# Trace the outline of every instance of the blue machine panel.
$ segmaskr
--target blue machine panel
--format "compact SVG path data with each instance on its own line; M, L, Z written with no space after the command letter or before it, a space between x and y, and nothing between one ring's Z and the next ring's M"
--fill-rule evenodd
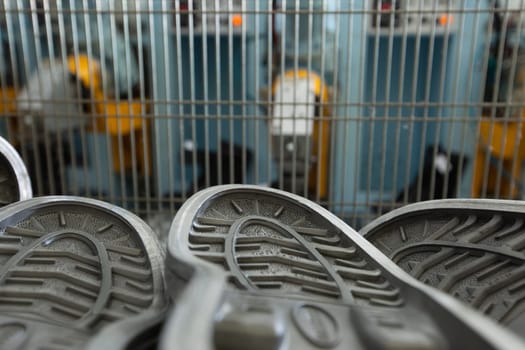
M398 22L393 29L393 37L389 37L390 27L378 28L374 27L373 15L367 14L374 1L355 1L344 6L354 11L341 31L351 36L341 38L341 66L340 97L348 105L338 109L336 125L337 134L335 157L332 166L332 210L343 217L354 212L369 212L381 192L383 201L389 201L410 182L414 181L423 160L424 150L428 145L443 144L450 147L449 151L466 149L465 155L472 160L476 129L456 121L453 118L477 117L481 112L476 108L467 106L480 102L483 82L483 59L489 40L485 33L488 23L488 3L471 0L465 0L454 4L459 11L454 12L453 24L448 30L438 27L426 18L423 26L415 26L412 19ZM402 37L406 36L405 71L401 77ZM410 2L409 6L428 6L435 11L433 1L422 3ZM389 96L386 96L388 64L391 59ZM468 183L462 185L462 194L468 193ZM467 107L450 106L453 102ZM392 176L397 163L397 175ZM391 41L392 47L391 55L388 47ZM469 177L467 167L464 179ZM436 102L440 104L440 108L434 108ZM400 88L404 93L400 99ZM405 29L402 23L409 23ZM399 142L399 150L394 146ZM399 102L405 103L400 108Z

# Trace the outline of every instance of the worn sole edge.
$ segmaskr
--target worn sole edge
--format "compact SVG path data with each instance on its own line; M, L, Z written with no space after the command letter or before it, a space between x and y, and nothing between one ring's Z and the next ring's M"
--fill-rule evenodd
M21 201L29 199L33 197L32 191L32 187L29 175L25 164L19 154L16 150L7 140L0 136L0 152L8 161L15 175L17 181L19 197L18 200Z
M394 277L420 291L448 310L458 319L468 326L496 348L503 349L514 349L525 348L525 344L516 336L474 310L444 293L427 286L411 277L369 242L336 216L320 206L303 197L274 189L248 185L225 185L211 187L196 194L186 201L177 214L170 229L166 265L169 292L178 294L177 305L168 317L160 342L160 349L167 350L174 347L207 350L213 349L213 321L215 313L221 302L226 286L227 272L215 265L193 256L187 245L187 234L198 211L206 202L221 194L240 191L264 193L281 197L314 210L339 229L364 250L379 264ZM186 285L180 292L180 281L170 275L184 276L187 281Z
M410 204L387 213L377 218L368 224L359 231L361 235L368 239L384 226L389 225L397 221L402 220L407 216L416 215L426 212L430 212L438 210L454 210L458 209L465 210L473 210L489 212L494 211L494 207L497 207L496 211L503 212L521 214L525 214L525 202L516 200L479 199L445 199L443 200L433 200Z
M432 215L433 213L446 214L449 212L451 216L454 215L456 210L462 211L475 212L481 214L496 214L494 213L525 215L525 202L516 200L480 199L446 199L442 200L433 200L410 204L392 211L377 218L361 229L359 233L372 242L376 235L382 235L384 229L391 227L395 227L396 223L405 221L411 217L416 217L423 215ZM503 250L508 249L508 252L517 253L503 245L499 248ZM482 246L480 250L484 250L488 246ZM425 243L424 239L418 243Z
M151 305L151 309L139 315L120 320L105 327L95 334L91 338L83 347L87 350L110 349L125 349L128 343L145 329L158 322L158 318L163 316L167 307L167 300L164 271L164 261L165 253L162 249L155 233L144 221L134 214L117 206L99 200L70 196L49 196L35 198L13 203L0 209L0 222L17 215L21 218L28 217L31 213L20 215L22 211L43 209L55 205L74 204L87 206L96 210L100 210L116 216L137 233L149 258L152 271L158 271L153 274L153 289L161 292Z

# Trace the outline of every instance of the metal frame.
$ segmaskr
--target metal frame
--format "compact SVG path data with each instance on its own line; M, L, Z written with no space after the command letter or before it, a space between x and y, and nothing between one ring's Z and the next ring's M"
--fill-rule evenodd
M268 126L272 111L280 109L269 92L279 76L292 69L314 71L330 86L331 96L325 106L333 112L325 117L333 133L308 149L328 143L330 150L330 194L327 199L290 179L295 192L316 200L359 228L379 213L409 202L408 187L415 182L415 199L423 199L426 193L439 194L452 183L458 196L471 197L474 158L480 136L478 128L483 109L491 126L499 123L503 132L523 121L514 111L525 108L525 102L506 90L519 91L516 83L499 81L501 77L522 74L518 41L494 45L495 33L489 22L495 14L504 14L501 31L522 37L523 17L511 18L512 9L490 7L490 1L461 0L446 8L428 1L430 8L405 8L402 1L399 13L379 13L371 0L280 0L281 8L273 8L273 0L245 1L195 0L195 8L185 9L186 0L143 1L137 11L124 1L111 2L86 0L74 4L64 0L45 1L41 10L37 0L7 1L0 17L1 54L9 58L15 81L7 82L5 73L0 74L0 91L9 87L19 92L33 75L40 81L45 77L38 71L48 58L63 63L82 54L100 62L104 105L141 103L142 121L152 126L138 131L151 144L137 145L137 133L132 133L129 152L125 136L92 132L97 121L90 112L79 116L55 115L69 126L56 136L56 151L49 137L44 139L42 157L31 155L29 142L18 142L19 131L10 123L1 123L1 134L18 146L23 160L39 169L34 180L37 195L47 194L41 188L53 178L62 177L62 184L50 186L50 193L84 194L125 206L146 217L162 212L173 214L196 188L201 175L205 186L231 182L236 168L240 169L238 182L282 186L284 181L281 160L284 138L272 146ZM420 175L424 172L425 147L442 144L448 159L458 155L457 172L440 180L432 164L427 189ZM515 143L509 165L496 158L494 177L486 164L480 174L486 189L491 175L496 183L504 181L506 172L520 173L521 161L520 141ZM374 18L385 16L427 16L426 24L412 22L407 26L392 23L382 28L373 26ZM492 96L486 102L484 82L492 69L503 98ZM442 10L454 17L452 25L439 27L428 20ZM36 102L57 106L73 102L69 97L42 101L42 95L32 97ZM50 133L48 125L41 131L34 123L27 123L29 139ZM314 164L307 154L292 158L293 175L304 158L308 168ZM4 120L24 122L24 116L14 110ZM503 186L495 186L495 197L509 198ZM142 175L138 169L141 158L152 166ZM75 128L75 118L83 118L86 128ZM86 106L94 105L93 98L77 99ZM124 158L130 156L131 169L123 170ZM68 83L67 73L55 72L64 83ZM119 58L113 62L99 58L113 55ZM506 142L490 133L490 139L497 143ZM121 171L114 171L111 164L120 164ZM522 24L510 29L513 20ZM32 115L36 121L48 116ZM240 26L230 22L235 15ZM517 49L507 58L508 49ZM50 161L56 153L56 166ZM73 90L81 90L75 81ZM503 110L503 120L496 117ZM238 157L227 157L238 151ZM395 196L403 191L400 201Z

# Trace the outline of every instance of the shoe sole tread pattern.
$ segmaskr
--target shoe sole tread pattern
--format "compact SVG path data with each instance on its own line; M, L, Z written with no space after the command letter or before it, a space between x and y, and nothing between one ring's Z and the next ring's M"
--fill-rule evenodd
M0 315L0 333L12 334L3 338L11 345L0 348L18 349L22 343L24 349L48 349L79 348L85 346L93 335L124 320L140 319L142 315L159 313L165 303L163 285L162 256L154 234L135 216L123 210L99 201L69 197L43 197L13 204L4 208L0 213ZM108 344L114 344L118 339L108 339Z
M298 207L291 208L274 197L264 196L254 199L233 195L218 200L196 217L189 235L188 243L193 255L207 261L227 266L231 282L242 289L251 290L272 290L281 294L336 300L346 303L371 304L396 307L403 304L398 288L394 287L383 274L381 270L371 265L351 241L328 223Z
M429 313L421 312L423 308L443 308L422 290L426 288L413 280L355 232L321 207L305 199L281 191L253 186L220 186L200 192L189 199L179 211L170 231L166 268L171 292L181 296L178 304L167 323L160 347L167 350L178 341L180 346L192 346L197 349L242 349L249 343L256 349L278 349L285 343L287 348L323 349L362 348L392 349L396 347L407 348L416 345L426 349L460 348L461 343L451 345L435 322L447 320L447 328L455 324L454 332L481 348L494 348L481 337L477 337L451 314L437 319ZM195 328L210 336L196 340L187 339L193 328L183 321L194 314Z
M467 303L493 319L516 330L522 330L525 324L525 204L514 201L482 200L444 200L419 203L399 209L384 216L364 227L360 232L378 248L412 276L425 283L446 292Z

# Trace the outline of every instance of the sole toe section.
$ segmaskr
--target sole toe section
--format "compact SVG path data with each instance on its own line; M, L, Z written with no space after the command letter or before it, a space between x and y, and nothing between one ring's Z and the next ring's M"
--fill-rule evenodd
M163 274L161 266L163 258L154 234L140 219L123 210L102 202L71 197L43 197L9 205L0 213L0 312L3 318L0 331L14 334L7 338L13 344L11 348L17 349L16 339L23 339L24 349L43 349L82 348L90 338L105 328L132 319L140 319L140 315L146 314L153 315L162 309L165 303L164 296Z
M446 200L415 204L397 210L373 222L361 230L361 233L402 268L418 280L446 292L467 303L493 319L521 333L525 324L525 255L522 251L525 247L525 206L520 202L489 200Z

